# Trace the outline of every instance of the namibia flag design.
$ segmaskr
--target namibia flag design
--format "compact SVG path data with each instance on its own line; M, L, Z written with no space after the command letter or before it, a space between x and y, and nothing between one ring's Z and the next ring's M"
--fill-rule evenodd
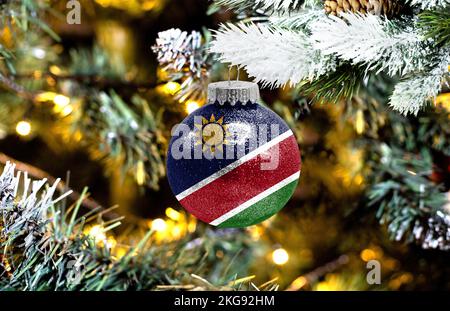
M274 215L286 204L296 188L300 174L301 162L299 149L293 133L281 118L273 112L258 104L250 104L233 106L227 105L221 106L213 104L202 107L189 116L173 130L167 161L169 183L178 200L185 209L201 220L212 225L222 227L244 227L256 224Z

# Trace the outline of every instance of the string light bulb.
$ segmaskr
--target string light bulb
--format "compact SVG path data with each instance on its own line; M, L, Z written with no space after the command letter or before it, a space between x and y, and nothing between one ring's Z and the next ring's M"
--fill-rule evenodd
M162 232L166 230L167 229L167 225L165 221L163 219L159 218L153 220L151 225L151 229L158 232Z
M70 98L69 98L66 96L59 94L58 94L54 97L53 101L55 104L57 106L62 108L65 107L70 104Z
M181 218L181 213L170 207L168 208L167 208L165 212L167 216L171 219L175 221L179 221Z
M287 263L289 259L289 255L287 251L286 250L282 248L277 248L279 249L274 250L272 254L272 258L273 262L277 265L283 265Z
M163 87L164 92L169 95L174 95L181 89L181 85L179 83L171 81L171 82L166 83Z
M363 112L361 109L359 109L356 114L355 131L356 129L357 134L361 135L362 134L364 133L365 127L364 113Z
M146 175L145 166L143 162L144 161L139 161L137 165L136 172L136 182L141 186L145 184L146 180Z
M18 122L16 126L16 130L17 134L24 137L29 135L31 132L31 126L30 122L26 121L23 120L23 121Z
M60 115L63 117L65 117L69 115L73 112L73 107L70 105L69 105L65 107L61 110Z

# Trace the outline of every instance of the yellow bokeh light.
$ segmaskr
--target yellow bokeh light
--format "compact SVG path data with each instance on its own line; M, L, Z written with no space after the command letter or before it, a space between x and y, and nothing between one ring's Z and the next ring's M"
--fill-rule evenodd
M55 96L53 100L55 104L56 105L60 107L64 107L70 104L70 99L66 96L59 94Z
M141 186L145 184L146 180L146 172L145 167L143 161L139 161L137 165L136 172L136 182Z
M182 233L182 228L179 226L174 226L171 231L171 233L173 237L173 238L177 239L181 237Z
M377 258L377 256L374 250L370 249L365 249L361 252L360 256L363 261L367 262L369 261Z
M288 287L288 291L295 291L299 290L304 287L304 286L308 284L308 280L305 276L301 276L297 278L291 283L292 284Z
M42 72L39 70L37 70L33 72L33 77L36 79L40 79L42 76Z
M170 207L168 208L167 208L165 212L168 217L173 220L178 221L181 219L181 213L180 213L174 209Z
M105 243L106 246L110 249L114 248L117 244L117 242L114 237L110 236L109 236L104 243Z
M70 115L73 111L73 107L69 105L68 105L62 109L60 113L63 117Z
M439 105L446 109L450 111L450 93L444 93L437 96L435 101L436 105Z
M159 232L165 231L167 229L167 225L165 221L163 219L157 218L152 221L151 228L153 230Z
M190 100L186 102L186 112L189 114L193 113L193 112L199 108L200 108L200 104L196 101L192 100Z
M58 94L57 94L54 92L42 92L35 97L36 101L41 102L53 101L54 99Z
M103 227L99 225L95 225L90 229L88 234L97 242L106 240L106 235L105 235Z
M357 134L361 135L364 132L365 128L365 124L364 115L362 110L358 110L356 114L355 131L356 129Z
M319 291L333 291L333 288L326 282L320 282L317 286L316 290Z
M128 249L124 247L120 247L120 246L115 248L115 256L119 259L126 255L128 253Z
M28 136L31 132L31 124L27 121L21 121L17 123L16 127L16 131L18 135L23 136Z
M170 82L166 83L163 87L164 92L169 95L173 95L177 93L180 89L181 87L179 83L170 81L172 82Z
M281 248L277 249L272 253L272 258L273 262L277 265L283 265L287 263L289 259L289 255L287 251L285 249Z
M248 230L252 239L256 241L260 239L261 236L264 232L264 228L261 226L253 226L248 229Z
M49 70L52 74L56 75L60 75L61 74L61 70L58 66L54 65L50 66Z
M197 225L197 223L195 219L193 219L189 221L188 226L188 231L191 233L195 232Z

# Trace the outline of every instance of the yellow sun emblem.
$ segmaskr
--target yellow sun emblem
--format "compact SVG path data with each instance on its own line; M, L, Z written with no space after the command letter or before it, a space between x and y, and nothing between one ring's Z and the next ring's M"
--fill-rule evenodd
M223 116L216 121L214 114L208 119L202 116L201 123L195 123L195 134L196 140L195 145L203 145L203 152L210 150L211 154L216 152L216 150L223 151L223 146L229 143L227 139L231 135L227 129L227 125L223 123Z

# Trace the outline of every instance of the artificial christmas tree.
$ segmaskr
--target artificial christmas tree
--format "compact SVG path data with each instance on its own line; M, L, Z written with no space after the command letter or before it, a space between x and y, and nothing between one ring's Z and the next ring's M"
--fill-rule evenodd
M448 1L412 0L393 17L344 12L338 18L325 13L323 1L273 0L217 0L207 12L209 2L194 0L143 0L135 1L82 1L82 25L68 25L63 18L67 8L58 1L9 1L1 6L2 26L0 33L0 162L3 166L0 181L0 288L7 290L208 290L231 289L288 290L449 290L448 159L449 155L448 88L449 20ZM242 69L261 82L261 108L274 110L293 132L302 152L302 176L285 208L268 220L244 229L217 228L203 224L183 211L170 189L165 162L172 126L205 107L208 83L235 77L235 66L229 70L220 60L240 64L241 79L248 80ZM381 264L380 284L367 283L367 265L375 260ZM206 134L203 146L215 150L217 140ZM208 117L209 129L218 129L220 118ZM221 198L214 196L204 199L211 206ZM186 30L164 30L176 26Z

